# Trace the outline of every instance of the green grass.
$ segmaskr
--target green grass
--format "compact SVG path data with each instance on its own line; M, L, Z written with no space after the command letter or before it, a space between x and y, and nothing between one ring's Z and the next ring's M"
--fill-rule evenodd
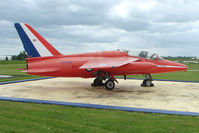
M182 71L178 72L167 73L159 74L153 74L152 77L154 79L161 79L174 80L178 80L193 81L199 81L199 71ZM188 70L199 70L199 64L194 64L190 63L185 65L189 66L188 67ZM131 75L126 77L130 78L144 78L144 76L142 75Z
M0 82L5 82L9 81L22 80L28 79L39 78L39 76L29 75L27 73L21 72L23 70L17 70L20 69L26 68L26 62L24 61L0 61L0 75L12 75L15 77L11 78L0 78Z
M39 76L29 75L26 73L20 72L23 70L18 70L16 69L25 68L26 66L26 62L24 61L0 61L0 75L13 75L16 77L12 78L6 78L0 79L0 82L12 81L17 80L23 80L27 79L40 78ZM156 74L152 75L153 79L159 79L176 80L184 80L195 81L199 81L199 71L190 71L184 72L185 71L181 72L176 72L160 74ZM195 64L189 63L190 64L185 64L187 65L189 70L199 70L199 64ZM133 78L144 78L144 76L142 75L131 75L126 77Z
M115 110L106 110L92 109L72 107L68 106L48 105L28 103L20 103L16 102L0 101L0 133L47 133L61 132L66 133L90 133L88 132L97 133L107 132L110 133L116 132L127 133L133 133L131 132L140 133L182 133L199 133L199 117L185 116L170 115L156 114L150 114L134 112L127 112ZM26 79L34 78L38 78L38 76L32 76L25 73L19 72L22 70L16 70L26 66L25 61L9 61L7 62L0 62L0 75L15 75L17 78L0 79L0 82L6 81ZM199 72L173 72L175 73L161 74L153 75L153 78L162 79L187 80L192 80L199 81ZM199 64L189 64L189 70L199 70ZM143 78L143 76L135 76L130 76L132 77Z
M188 66L188 70L199 70L199 64L187 63L189 64L184 64Z
M0 61L0 65L7 64L26 64L26 61L24 60L16 60L14 61Z
M199 61L199 59L185 59L173 58L165 58L165 59L173 61L181 61L179 62L186 61Z
M154 79L159 79L174 80L178 80L193 81L199 81L199 72L195 72L191 71L193 72L175 72L171 73L157 74L153 74L152 77ZM144 78L144 76L142 75L131 75L126 77L130 78Z
M134 112L129 112L114 110L92 109L73 107L68 106L48 105L28 103L20 103L14 102L0 101L0 109L1 107L0 116L0 133L40 133L53 133L57 132L62 133L90 133L107 133L105 132L111 133L115 132L124 133L161 133L199 133L199 117L185 116L170 115L156 114L150 114Z

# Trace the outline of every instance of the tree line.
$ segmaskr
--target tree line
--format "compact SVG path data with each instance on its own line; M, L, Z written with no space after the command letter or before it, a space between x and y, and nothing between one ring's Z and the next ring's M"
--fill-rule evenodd
M16 55L12 56L11 59L12 60L26 60L24 59L28 57L28 56L25 51L20 52L18 55ZM189 56L163 56L163 58L168 59L194 59L197 57Z
M12 60L26 60L24 59L28 57L28 56L25 51L20 52L18 55L16 55L12 56L11 59Z

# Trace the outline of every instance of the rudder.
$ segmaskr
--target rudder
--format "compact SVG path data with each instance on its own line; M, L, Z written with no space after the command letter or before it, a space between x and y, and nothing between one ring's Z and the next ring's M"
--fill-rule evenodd
M30 26L28 24L20 23L15 23L14 25L23 44L24 48L28 55L28 56L33 57L41 57L50 56L54 56L63 55L59 52L50 44L38 33Z

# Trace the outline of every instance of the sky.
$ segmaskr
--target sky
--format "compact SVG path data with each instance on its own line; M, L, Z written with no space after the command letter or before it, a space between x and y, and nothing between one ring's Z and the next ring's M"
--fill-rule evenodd
M14 55L24 50L22 44L14 27L14 22L20 22L29 24L59 51L64 54L82 53L87 52L104 51L121 49L125 50L144 49L157 53L164 56L199 56L199 0L16 0L0 0L0 55Z

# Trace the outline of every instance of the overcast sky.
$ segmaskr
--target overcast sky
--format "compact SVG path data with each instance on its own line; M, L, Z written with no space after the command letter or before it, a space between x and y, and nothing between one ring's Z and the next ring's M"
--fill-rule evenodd
M12 55L17 54L23 50L22 44L13 25L16 22L21 22L29 24L34 28L59 51L64 54L79 53L105 50L128 49L147 49L165 56L169 55L174 56L199 56L199 0L51 0L0 0L0 55Z

